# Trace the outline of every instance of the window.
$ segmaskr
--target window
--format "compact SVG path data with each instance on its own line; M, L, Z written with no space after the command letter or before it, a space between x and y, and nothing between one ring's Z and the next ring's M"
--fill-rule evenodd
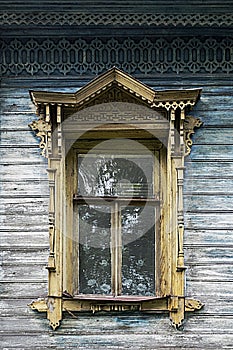
M77 218L75 238L79 243L79 293L83 294L124 295L141 295L146 296L155 295L155 245L156 239L155 235L156 211L159 202L154 196L153 175L154 162L151 156L131 154L113 154L111 150L102 154L93 153L86 155L78 154L78 193L74 198L75 218Z
M105 141L99 140L95 147L87 151L88 147L84 142L81 147L85 147L86 154L82 149L73 152L77 166L77 188L74 192L73 206L74 214L74 241L78 243L76 258L78 262L77 271L79 271L75 278L75 294L92 294L122 296L156 296L156 244L159 228L159 210L160 206L159 193L160 172L159 167L159 152L147 148L149 144L146 140L135 141L118 138Z
M184 90L154 91L118 69L114 68L87 84L76 93L63 93L31 91L31 97L38 110L39 119L30 125L41 139L40 145L43 153L48 159L48 168L50 191L49 226L50 242L50 253L48 262L49 282L48 299L32 302L31 307L40 311L46 311L53 330L59 326L63 310L78 311L115 311L169 312L173 323L177 328L181 325L185 312L201 308L202 304L198 301L185 298L183 238L184 227L183 194L184 156L188 154L192 143L190 137L195 127L202 123L198 120L186 114L195 104L200 96L200 89Z

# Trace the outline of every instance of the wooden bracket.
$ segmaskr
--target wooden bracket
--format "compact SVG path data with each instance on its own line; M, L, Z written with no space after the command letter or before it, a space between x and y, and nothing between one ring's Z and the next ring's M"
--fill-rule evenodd
M46 300L48 299L45 298L40 298L34 301L27 305L33 310L35 310L39 312L47 312L48 309Z
M191 145L192 147L193 142L191 139L191 137L194 133L194 129L197 128L201 127L203 123L200 119L192 116L186 116L185 120L184 121L184 134L186 150L185 153L186 156L190 154L191 150Z
M202 309L204 306L204 305L201 301L193 299L190 299L186 298L185 301L185 311L187 312L191 312Z
M41 154L45 157L47 157L48 138L48 134L51 130L51 125L44 120L45 119L39 118L41 119L36 120L29 124L29 127L34 131L36 131L36 136L40 138L41 140L39 146L42 151Z

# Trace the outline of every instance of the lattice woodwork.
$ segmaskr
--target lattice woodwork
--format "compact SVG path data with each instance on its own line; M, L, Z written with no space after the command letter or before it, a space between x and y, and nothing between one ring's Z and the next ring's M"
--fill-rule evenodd
M211 37L199 38L175 38L169 39L156 37L152 39L147 38L137 41L131 38L120 40L114 38L108 39L92 39L90 42L81 38L76 40L61 38L63 39L47 39L43 40L33 39L27 39L25 40L17 39L1 42L0 73L4 76L24 75L33 76L41 75L54 76L70 76L72 75L99 74L114 66L118 67L131 74L158 74L167 73L180 74L184 73L198 74L219 73L228 74L233 71L233 39L230 37L221 38L217 40Z
M61 26L66 25L78 26L101 25L112 25L117 26L121 25L140 26L145 26L184 27L188 26L193 27L229 27L233 25L232 13L225 13L221 14L217 13L209 14L195 14L191 13L179 14L166 14L164 13L160 14L146 13L142 14L118 13L90 13L66 12L62 13L56 12L42 12L32 13L28 12L22 13L5 12L0 14L0 20L3 25L26 25L24 26L39 25L44 26L48 25L52 26L59 25Z

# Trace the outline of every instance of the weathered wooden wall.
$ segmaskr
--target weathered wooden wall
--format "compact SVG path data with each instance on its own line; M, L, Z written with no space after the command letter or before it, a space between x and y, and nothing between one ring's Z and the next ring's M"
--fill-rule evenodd
M16 1L0 0L0 27L1 35L0 72L2 76L0 96L0 263L0 349L135 349L233 349L233 215L233 84L232 80L233 66L233 0L188 1L184 0L106 1L50 1L40 0ZM94 74L99 74L114 65L124 69L152 87L164 89L175 87L203 87L203 92L193 114L201 118L204 124L194 135L192 152L186 162L185 197L185 257L187 269L186 294L205 303L205 307L200 311L187 315L183 330L172 329L167 315L115 315L111 316L85 315L75 318L67 312L60 328L54 332L49 328L45 315L34 312L27 306L31 301L47 295L47 273L46 268L48 253L48 201L49 197L46 160L40 155L39 141L27 125L35 118L35 110L29 98L28 89L75 90L89 81Z
M1 177L0 198L1 271L0 275L1 301L0 332L2 349L141 349L231 349L233 341L233 266L233 227L232 222L233 196L233 83L228 79L215 79L211 77L200 80L194 78L176 82L176 79L150 81L151 87L170 88L180 84L184 87L203 87L202 97L193 113L201 118L204 123L203 127L196 131L191 155L186 162L185 199L185 251L187 271L187 295L200 299L206 306L197 313L188 315L183 330L179 331L172 329L167 315L98 316L86 315L75 318L71 314L66 314L61 326L56 332L50 331L45 315L34 312L27 307L28 303L40 296L45 296L47 287L47 273L45 269L48 253L48 186L46 170L46 161L40 154L36 137L27 125L35 118L34 109L29 97L28 90L34 88L56 87L61 91L68 86L73 90L85 82L69 81L27 80L3 79L1 93L1 110L0 173Z

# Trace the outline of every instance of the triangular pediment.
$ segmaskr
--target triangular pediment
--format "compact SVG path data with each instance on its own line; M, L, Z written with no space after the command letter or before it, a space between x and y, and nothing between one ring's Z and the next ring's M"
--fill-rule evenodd
M146 105L146 106L156 108L168 110L171 108L175 109L178 108L183 109L187 106L189 108L195 105L201 93L201 89L161 90L157 91L147 86L130 75L115 67L102 74L91 81L74 93L70 93L38 91L30 91L31 98L35 105L58 104L62 105L67 108L73 108L77 110L96 104L110 102L128 102Z
M97 77L84 86L75 93L45 92L46 91L32 91L30 92L32 100L35 104L46 103L59 103L75 107L80 107L85 104L91 105L90 101L101 100L101 104L103 102L122 101L123 98L125 102L134 102L138 101L139 103L151 105L153 103L155 95L155 91L137 80L131 76L115 67Z
M120 70L114 67L105 73L99 76L81 89L76 93L76 104L84 103L88 99L93 99L101 95L103 96L103 100L110 99L111 101L106 102L118 101L122 101L124 98L124 102L129 101L127 102L140 101L149 105L150 105L154 102L155 91L142 83L131 76Z

